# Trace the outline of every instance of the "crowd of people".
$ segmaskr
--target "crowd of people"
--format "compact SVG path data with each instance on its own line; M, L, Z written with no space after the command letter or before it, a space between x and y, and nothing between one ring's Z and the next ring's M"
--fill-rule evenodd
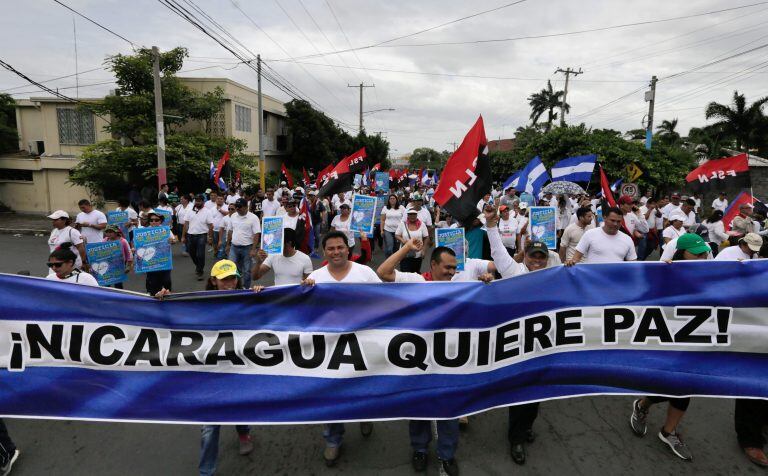
M700 197L689 197L675 193L665 196L619 197L616 207L602 206L599 197L543 194L536 198L513 188L493 190L477 203L477 216L460 224L434 201L435 187L414 185L379 195L380 208L372 236L352 232L350 212L353 194L376 195L374 189L357 185L351 190L322 198L314 186L288 188L284 181L277 187L245 193L231 188L226 194L210 189L197 195L172 193L162 186L156 202L120 200L117 210L129 212L128 237L87 200L79 201L80 213L73 219L62 209L51 214L52 230L49 239L48 279L94 286L99 284L89 272L85 243L120 240L127 271L135 259L131 236L136 228L168 225L172 228L171 242L179 242L195 266L195 275L210 290L249 289L259 293L264 286L253 284L272 271L275 285L335 283L458 281L489 281L509 278L555 266L659 259L671 263L682 260L744 260L768 257L765 209L742 204L727 233L722 219L729 200L723 193L711 204L711 212L704 213ZM635 400L628 418L631 430L640 437L647 433L647 415L653 405L668 401L667 417L657 436L679 459L692 460L692 453L680 435L679 426L691 399L648 396ZM736 400L735 423L737 440L751 462L768 467L762 427L768 420L768 402L760 400ZM534 441L533 425L539 412L539 403L509 406L509 436L511 458L521 466L526 460L526 446ZM469 423L465 418L437 422L439 464L448 475L460 473L456 457L460 429ZM535 205L554 206L556 213L557 247L553 249L531 238L528 210ZM428 464L428 448L432 435L428 421L409 422L413 469L424 472ZM284 253L268 255L260 246L263 217L283 216ZM453 249L435 245L435 228L455 228L464 226L466 257L463 271L457 271L457 258ZM205 426L202 433L200 475L215 473L220 427ZM338 461L345 430L344 423L324 424L324 460L329 467ZM147 273L147 293L160 299L172 292L171 271ZM18 454L4 426L0 425L0 473L6 475ZM242 455L254 450L248 426L236 427ZM382 249L383 262L375 269L369 265L376 245ZM374 427L371 422L360 422L362 436L370 435ZM308 250L305 235L310 228L316 245ZM311 258L321 254L326 261L316 269ZM214 263L206 279L205 272L208 255ZM173 223L163 223L169 211Z

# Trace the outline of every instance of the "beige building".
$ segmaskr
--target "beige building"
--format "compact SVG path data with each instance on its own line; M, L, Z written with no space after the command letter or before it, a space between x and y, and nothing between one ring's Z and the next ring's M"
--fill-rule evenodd
M0 156L0 201L17 212L47 214L56 209L63 209L71 213L78 211L77 201L90 196L85 188L69 183L69 171L77 164L85 146L110 138L110 134L103 130L108 121L91 113L79 110L75 104L56 98L32 98L16 100L16 119L19 138L19 152ZM246 152L256 159L259 153L257 111L258 95L256 91L228 79L218 78L181 78L186 85L196 91L209 92L220 86L224 91L225 102L222 112L218 113L208 126L211 134L235 137L247 141ZM277 171L289 148L284 105L274 98L263 95L266 167L268 171ZM205 125L192 123L185 126L188 130L205 129ZM80 101L100 101L99 97Z

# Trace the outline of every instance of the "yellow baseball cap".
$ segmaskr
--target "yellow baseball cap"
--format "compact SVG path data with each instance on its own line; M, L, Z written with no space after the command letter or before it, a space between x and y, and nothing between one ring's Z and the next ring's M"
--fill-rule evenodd
M214 264L211 270L211 277L218 279L223 279L234 275L235 276L240 277L240 273L238 272L236 264L232 261L224 259L219 261Z

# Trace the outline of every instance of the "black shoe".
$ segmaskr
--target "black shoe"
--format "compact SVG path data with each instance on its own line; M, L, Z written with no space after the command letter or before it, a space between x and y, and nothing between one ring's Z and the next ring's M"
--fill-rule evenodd
M531 430L527 430L526 436L526 440L529 444L534 442L536 438L536 436L532 429Z
M453 459L441 461L442 467L446 474L450 476L459 476L459 467L457 462L455 458L451 458Z
M412 459L412 463L413 469L417 472L425 472L427 467L428 461L427 454L424 452L419 452L417 451L413 453Z
M198 281L203 281L204 277L203 279L203 274L201 273L196 273L197 282Z
M511 445L511 456L514 462L519 465L524 465L526 460L526 452L523 444L521 443Z
M362 436L367 438L368 437L372 434L373 430L373 423L371 422L360 422L360 428L361 434Z

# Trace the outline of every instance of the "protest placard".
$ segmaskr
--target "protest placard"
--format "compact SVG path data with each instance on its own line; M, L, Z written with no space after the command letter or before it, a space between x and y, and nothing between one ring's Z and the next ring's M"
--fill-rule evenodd
M92 271L91 273L96 279L100 286L108 286L125 281L127 278L125 271L125 264L120 241L108 241L99 243L90 243L86 244L86 254Z
M465 234L464 228L439 228L435 230L436 234L436 247L444 246L453 250L456 255L457 263L457 271L464 271L466 259Z
M531 240L545 243L549 250L555 250L557 245L556 222L556 212L555 207L531 207L529 212L530 224Z
M375 192L383 194L389 194L390 177L388 172L376 172L375 177Z
M139 274L143 273L168 270L172 270L172 258L170 242L170 227L166 226L139 228L134 231L134 236L133 240L135 251L135 273Z
M153 211L163 216L163 220L162 224L166 226L171 226L172 224L172 211L168 210L156 208Z
M351 212L351 217L352 221L350 225L350 230L360 233L372 234L375 220L377 197L355 194L353 198L353 202Z
M114 225L118 226L121 232L126 239L128 239L128 230L130 223L130 219L128 211L120 211L117 210L113 211L107 211L107 221L109 225Z
M283 231L283 217L264 217L262 221L262 239L261 248L268 254L283 254L283 249L284 238Z
M603 219L603 214L602 207L597 207L597 211L596 215L597 217L597 221L598 225L602 224L604 220Z

